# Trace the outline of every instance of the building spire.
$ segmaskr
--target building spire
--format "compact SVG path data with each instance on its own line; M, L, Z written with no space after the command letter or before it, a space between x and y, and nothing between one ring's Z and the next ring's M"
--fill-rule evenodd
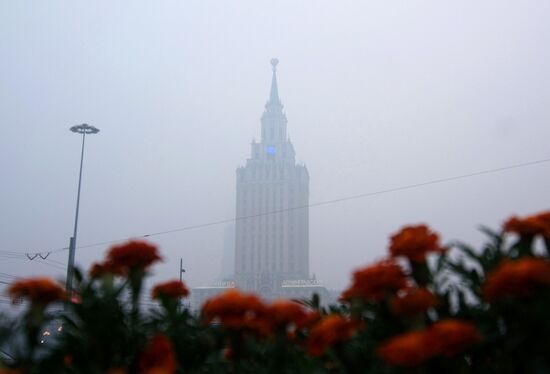
M262 132L261 141L263 143L281 143L285 142L286 136L286 124L287 122L286 117L283 111L283 106L279 97L277 79L277 66L279 61L276 57L270 60L272 68L272 80L269 98L265 105L265 109L261 117L262 129L261 134Z
M280 61L276 58L272 58L274 59L271 59L272 71L273 71L271 88L269 102L268 100L268 105L281 105L278 92L277 78L276 73L277 65Z

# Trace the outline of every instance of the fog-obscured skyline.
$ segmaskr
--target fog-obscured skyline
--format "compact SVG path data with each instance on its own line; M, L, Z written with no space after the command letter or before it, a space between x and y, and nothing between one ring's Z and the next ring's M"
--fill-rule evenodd
M233 218L235 214L235 169L247 160L250 142L260 134L260 117L268 97L271 74L269 60L277 56L279 91L288 120L288 130L299 161L307 165L310 176L310 203L319 202L549 158L550 118L550 3L546 1L441 2L437 1L364 2L294 1L267 2L250 0L227 3L212 1L118 1L72 2L6 1L0 3L0 164L3 178L0 187L0 272L19 276L42 274L63 278L67 251L50 254L48 265L6 255L5 251L45 251L66 247L73 228L81 139L67 129L84 121L102 130L86 141L78 246L153 233ZM456 238L478 245L482 239L475 226L483 224L496 228L508 215L534 212L550 208L550 162L511 170L310 208L310 269L328 288L344 288L353 269L385 256L388 237L406 223L428 222L448 242ZM214 281L221 275L225 225L216 225L149 238L160 247L166 261L154 269L155 281L177 277L180 256L185 260L185 280L193 287ZM75 260L85 268L102 258L107 245L78 249Z

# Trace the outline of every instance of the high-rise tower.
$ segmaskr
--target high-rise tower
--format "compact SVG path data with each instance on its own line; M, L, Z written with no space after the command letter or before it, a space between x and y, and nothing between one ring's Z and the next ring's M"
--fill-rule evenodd
M261 141L251 143L251 154L244 167L239 167L236 172L237 179L236 196L235 278L238 287L251 291L256 291L267 297L280 295L282 285L289 281L309 279L309 220L307 207L309 199L309 175L305 166L296 164L294 148L287 134L287 120L279 97L277 79L277 59L271 59L272 77L270 94L261 119Z
M261 141L251 143L251 156L246 160L246 165L236 170L236 178L235 267L233 276L225 276L223 280L207 286L193 288L191 294L193 307L197 309L210 297L235 287L260 294L264 298L283 297L297 299L308 299L314 293L318 294L323 302L329 301L330 294L316 279L309 276L309 175L305 166L296 164L294 148L287 134L287 120L279 97L277 79L277 59L272 59L272 79L270 93L261 121Z

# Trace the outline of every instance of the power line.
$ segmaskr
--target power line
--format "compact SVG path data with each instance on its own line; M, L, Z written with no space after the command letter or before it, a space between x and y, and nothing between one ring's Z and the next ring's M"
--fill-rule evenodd
M15 275L2 272L0 272L0 277L10 278L12 279L16 279L19 277Z
M26 258L25 253L13 254L5 254L2 252L0 252L0 258L12 259L15 258Z
M31 261L38 257L39 257L44 260L51 254L51 251L39 251L27 252L5 251L1 251L0 249L0 258L23 258L27 257ZM63 248L59 249L65 250L69 248L67 247Z
M57 265L57 261L56 263L53 263L48 260L43 259L39 259L38 262L60 270L66 270L64 263L63 266Z
M396 192L413 189L430 185L439 184L484 175L492 174L514 169L532 166L544 163L550 162L550 158L546 158L517 164L458 175L450 177L435 179L429 181L401 186L392 188L352 195L305 205L287 208L250 215L226 219L188 226L146 234L133 236L134 238L139 237L144 238L163 235L178 232L188 231L198 229L254 218L286 212L328 205L369 197ZM6 251L0 251L0 253L19 255L47 255L67 250L69 249L65 247L42 252L28 252ZM81 249L87 248L115 243L130 239L131 238L124 238L83 245L76 248Z
M21 252L11 251L0 251L0 253L3 253L9 255L19 255L23 254Z
M51 261L49 260L44 260L40 258L40 259L35 260L38 262L41 264L42 264L55 268L59 270L66 270L66 269L64 265L62 266L55 264L57 263L50 263L45 261ZM27 262L29 260L26 256L22 256L20 257L16 257L10 258L13 260L23 261Z
M56 264L63 267L64 268L66 267L66 263L65 263L51 259L47 259L41 258L40 259L39 261L43 261L48 262L52 264Z

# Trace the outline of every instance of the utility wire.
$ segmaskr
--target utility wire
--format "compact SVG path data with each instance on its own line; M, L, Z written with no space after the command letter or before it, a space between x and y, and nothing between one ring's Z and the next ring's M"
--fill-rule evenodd
M25 253L13 254L5 254L2 252L0 252L0 258L12 259L15 258L24 258L26 257Z
M62 262L51 259L46 259L40 258L39 261L49 262L49 263L58 265L64 268L65 268L67 264Z
M2 272L0 272L0 276L2 277L6 277L14 279L18 278L19 277L15 275Z
M168 234L178 232L188 231L213 226L254 218L303 209L328 205L369 197L396 192L413 189L421 187L449 182L484 175L492 174L519 168L527 167L550 162L550 158L546 158L533 161L510 165L503 167L490 169L458 175L450 177L435 179L420 183L410 184L392 188L352 195L334 199L322 201L306 205L287 208L250 215L214 221L146 234L133 236L134 238L139 237L144 238ZM65 247L48 251L34 252L0 251L0 254L4 253L7 255L42 255L48 256L49 254L69 250ZM80 249L116 243L129 239L129 238L118 239L100 242L79 246L76 249Z
M45 265L55 268L59 270L66 270L66 268L65 266L61 266L54 263L45 262L49 260L44 260L41 258L40 258L36 260L38 262ZM23 257L14 257L10 259L21 261L25 261L26 262L30 260L25 256L21 256Z
M40 259L36 262L47 265L53 268L55 268L61 270L66 270L66 268L64 264L62 266L58 265L55 263L50 262L49 260Z

